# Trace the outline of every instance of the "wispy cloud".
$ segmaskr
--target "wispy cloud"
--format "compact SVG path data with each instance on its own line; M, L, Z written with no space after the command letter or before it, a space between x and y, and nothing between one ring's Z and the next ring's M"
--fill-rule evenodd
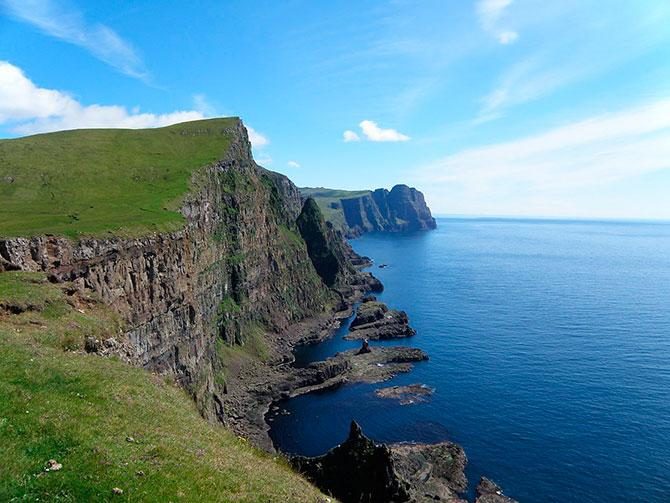
M499 42L504 45L510 44L516 41L518 37L518 32L509 29L501 28L501 21L505 14L506 9L513 3L513 0L480 0L476 5L476 10L480 24L484 30L494 35Z
M612 11L597 8L597 23L589 13L589 8L595 8L590 2L566 1L549 4L541 10L527 10L515 12L515 22L522 26L528 40L535 43L532 50L504 69L495 81L491 90L481 100L481 107L475 123L484 122L501 117L512 107L532 102L552 94L562 88L584 82L614 69L619 69L625 64L646 53L655 46L668 43L668 24L670 20L670 4L660 4L647 8L633 2L622 2ZM497 22L505 9L512 3L508 0L491 0L478 5L488 5L487 16L480 12L483 27ZM501 43L513 41L519 35L515 32L500 31L497 35Z
M156 127L205 118L201 112L194 110L177 111L164 114L141 113L137 110L129 111L125 106L109 105L83 105L65 92L38 87L27 77L21 69L5 61L0 61L0 124L7 124L12 131L19 134L30 134L67 129L112 127L125 128L139 128Z
M670 168L670 98L630 108L614 113L592 117L538 134L513 141L464 150L436 161L418 170L418 181L430 186L433 197L447 199L451 193L477 194L476 200L484 201L488 198L510 197L518 207L519 202L532 196L544 201L545 206L550 204L554 192L601 186L613 182L636 177L651 172Z
M301 166L299 163L293 160L291 160L287 162L287 166L290 168L300 168Z
M32 25L48 35L84 48L97 58L125 74L144 81L149 80L149 75L141 58L131 44L125 40L111 28L103 24L87 22L81 12L63 7L63 4L48 0L0 0L0 4L8 14L16 18Z

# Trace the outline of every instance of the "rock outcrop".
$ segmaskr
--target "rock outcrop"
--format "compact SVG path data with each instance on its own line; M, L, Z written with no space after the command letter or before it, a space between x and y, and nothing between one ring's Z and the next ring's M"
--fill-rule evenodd
M389 191L385 189L378 189L364 196L342 199L340 202L346 223L348 235L355 236L367 232L397 232L414 231L436 229L436 224L421 192L405 185L396 185Z
M121 315L125 322L126 332L118 335L120 356L130 363L164 374L170 374L193 395L203 415L225 421L224 401L232 371L226 367L229 350L252 345L259 353L273 341L266 333L280 333L300 321L342 305L344 298L354 292L377 288L379 283L368 274L358 272L346 258L347 249L339 237L321 224L323 220L310 204L304 210L298 189L285 176L259 168L253 160L246 130L240 120L229 132L232 144L222 159L193 172L190 191L180 208L186 225L176 232L151 233L139 238L87 238L75 241L55 236L0 239L0 270L44 271L55 281L72 281L80 288L92 291ZM324 268L321 256L309 250L325 250L335 254L334 273ZM296 222L301 213L317 226L304 226L306 242ZM342 291L332 290L337 282Z
M428 355L422 350L415 348L392 346L371 348L367 351L351 350L339 353L324 361L314 363L303 369L298 369L293 379L295 388L290 392L290 396L295 396L319 390L337 387L345 383L354 383L359 382L374 383L386 381L398 374L409 372L413 367L413 363L428 360Z
M319 457L291 457L291 464L323 491L337 498L344 503L365 502L421 502L428 501L463 502L458 495L464 491L467 485L464 470L467 457L458 445L448 442L428 445L420 444L395 444L389 445L377 444L365 436L356 422L352 422L349 435L346 441Z
M504 495L499 486L489 479L485 477L481 477L476 489L476 498L475 503L518 503L517 501Z
M415 335L416 331L409 326L409 320L406 312L390 309L383 303L375 301L364 302L358 307L356 315L350 326L350 332L344 338L349 340L364 339L376 340L391 339L409 337Z

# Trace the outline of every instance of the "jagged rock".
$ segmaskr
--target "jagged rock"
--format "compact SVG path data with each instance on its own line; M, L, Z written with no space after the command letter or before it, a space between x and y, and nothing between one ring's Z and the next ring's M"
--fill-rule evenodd
M327 225L316 202L308 197L297 220L297 224L301 235L306 242L309 255L316 270L326 285L331 287L339 283L346 283L348 279L358 273L352 264L347 258L343 246L343 240L337 236L331 226Z
M356 354L360 355L372 352L371 351L371 349L369 345L369 341L367 339L363 339L361 347Z
M517 501L504 495L500 487L488 478L482 476L476 488L476 498L475 503L518 503Z
M427 397L433 394L434 390L426 385L420 384L412 384L405 386L396 386L381 388L375 391L375 395L381 398L398 400L401 405L407 405L426 401Z
M295 456L290 458L291 464L323 491L346 503L352 502L418 502L439 500L450 502L461 501L457 494L465 490L466 480L463 472L466 462L465 454L459 446L448 442L433 445L419 444L405 444L389 445L377 444L365 436L356 422L352 421L348 439L322 456L310 457Z
M369 301L363 303L359 306L355 317L350 326L350 333L345 336L345 339L351 340L360 339L370 339L374 340L400 338L412 336L416 333L414 329L409 326L409 320L407 314L403 311L391 310L383 303L375 301Z
M389 191L385 189L378 189L368 194L361 196L342 199L341 204L347 226L346 233L348 237L355 237L366 232L398 232L436 229L436 224L421 192L405 185L396 185Z

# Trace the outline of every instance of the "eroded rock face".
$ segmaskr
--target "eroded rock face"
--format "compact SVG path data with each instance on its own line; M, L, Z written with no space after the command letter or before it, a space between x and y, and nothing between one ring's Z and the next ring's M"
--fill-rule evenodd
M352 422L348 439L324 455L317 457L291 457L291 464L323 491L337 498L344 503L355 502L415 502L431 501L462 502L457 494L465 490L466 482L464 471L466 460L463 450L455 444L448 442L430 445L420 444L403 444L389 445L377 444L365 436L356 422Z
M126 320L127 332L119 335L124 360L156 372L172 374L194 396L205 417L223 419L222 396L226 389L218 375L222 369L216 346L242 346L263 331L280 332L292 324L323 311L337 301L337 294L325 285L313 265L296 223L302 204L298 190L287 178L258 167L253 160L245 127L238 121L230 148L222 160L194 172L191 193L186 196L181 210L186 222L184 228L175 232L148 235L137 239L112 238L71 240L53 236L0 240L0 270L44 271L55 281L69 281L95 292ZM365 285L372 277L352 274L352 281Z
M350 332L344 338L348 340L365 339L375 340L390 339L409 337L415 335L416 331L409 326L409 319L406 312L397 310L391 310L383 303L372 300L363 303L358 307L355 318L350 325Z
M354 237L366 232L398 232L436 229L436 224L421 192L405 185L396 185L389 191L385 189L378 189L369 194L358 197L343 199L340 202L348 229L347 233L349 237Z

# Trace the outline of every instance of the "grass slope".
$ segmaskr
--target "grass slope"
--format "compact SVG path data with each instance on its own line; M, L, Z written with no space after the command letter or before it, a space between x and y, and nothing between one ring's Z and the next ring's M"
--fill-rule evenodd
M190 178L194 170L218 159L227 151L231 140L230 128L236 125L236 118L194 121L161 128L137 130L109 129L72 130L0 141L0 237L30 236L48 233L68 236L116 234L127 236L140 235L150 231L173 230L183 225L183 219L178 211L181 199L188 190Z
M192 400L174 384L114 359L84 353L81 349L85 335L92 335L102 340L115 334L120 328L120 322L106 307L92 299L47 282L40 273L0 273L0 460L0 501L278 501L324 501L323 496L283 462L253 448L224 428L209 424L200 417ZM52 458L62 464L62 470L46 472L43 467ZM124 491L120 496L112 493L117 487Z
M321 187L313 188L307 187L298 188L304 197L311 197L316 201L326 221L330 221L336 228L341 230L346 228L346 223L343 212L339 204L340 200L363 196L372 192L368 190L353 191L334 189L329 189ZM332 203L338 203L338 208L333 208Z

